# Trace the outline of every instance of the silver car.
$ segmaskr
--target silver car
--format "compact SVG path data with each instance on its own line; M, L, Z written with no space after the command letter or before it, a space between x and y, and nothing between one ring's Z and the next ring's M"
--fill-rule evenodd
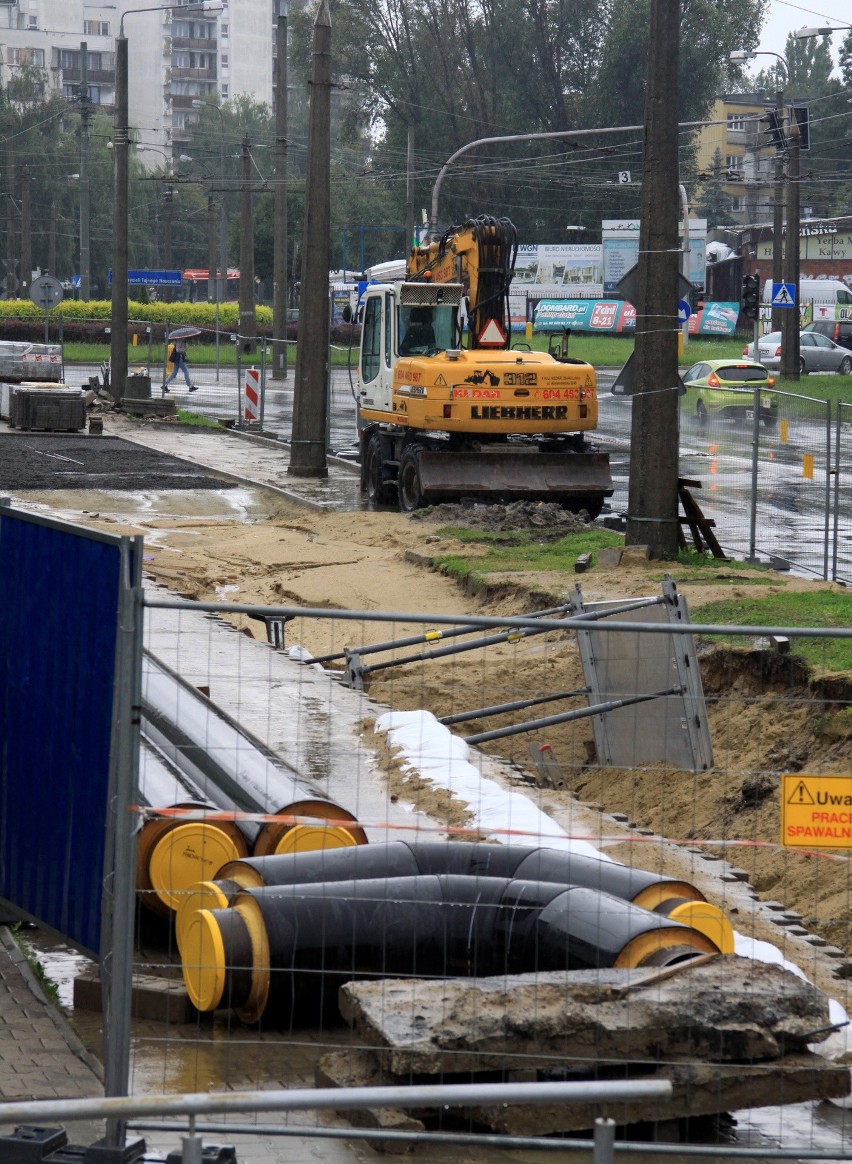
M800 354L799 365L800 375L815 372L831 372L842 375L849 375L852 370L852 355L849 350L839 345L820 333L814 332L800 332ZM782 332L771 332L759 338L757 359L766 367L775 370L780 370L782 351ZM749 358L754 358L754 343L744 346L743 355Z

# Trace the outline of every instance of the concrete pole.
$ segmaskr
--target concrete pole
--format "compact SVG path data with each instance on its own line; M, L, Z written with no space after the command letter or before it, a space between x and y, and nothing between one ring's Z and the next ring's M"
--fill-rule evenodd
M217 260L218 226L218 218L216 202L212 190L208 195L208 302L217 303L218 283L216 272Z
M16 246L17 227L15 221L16 209L13 196L15 185L15 155L12 146L7 142L6 151L6 277L6 290L8 298L15 298L17 294L18 282L16 270L17 253Z
M174 265L173 250L173 205L175 193L174 188L170 183L163 192L164 251L164 265L166 270L172 270ZM173 288L166 286L163 290L163 301L172 302L174 298Z
M80 51L80 105L81 123L79 197L80 235L80 300L90 301L91 285L90 258L90 190L89 167L89 119L91 111L88 90L88 59L86 42L81 42Z
M405 228L406 234L404 248L404 255L409 256L413 246L414 230L414 212L412 179L413 159L413 130L410 124L407 128L406 192L405 213Z
M775 160L774 190L773 201L773 238L772 277L773 283L780 284L783 280L783 251L782 246L784 215L784 154L777 150ZM775 331L781 330L786 309L776 309L772 311L771 327ZM779 118L779 124L783 123L784 103L784 95L782 90L777 90L775 96L775 109ZM757 347L755 347L755 359L757 359Z
M796 308L783 310L782 331L782 357L781 372L785 379L799 380L800 340L800 304L799 300L800 246L799 226L800 222L800 193L799 188L800 166L800 136L798 124L795 117L791 117L788 130L787 173L787 207L784 261L785 282L796 286Z
M128 366L127 339L128 317L128 179L129 157L128 94L128 43L122 27L115 42L116 62L116 86L113 151L114 158L113 219L110 364L110 392L116 398L122 398L125 389Z
M252 164L249 140L247 136L242 145L242 176L240 210L240 295L239 299L240 335L239 344L243 355L253 355L257 333L255 303L254 268L253 206L251 171Z
M19 298L28 299L30 295L32 276L32 246L30 180L29 171L25 166L21 173L21 216L20 285Z
M56 259L57 231L57 218L56 201L54 197L51 203L49 226L48 259L48 270L52 273L56 271L57 267Z
M276 128L273 277L273 335L279 342L273 343L272 379L286 379L288 367L287 323L288 291L288 210L287 189L288 167L288 105L287 16L287 0L279 0L276 34L276 99L275 108Z
M677 314L679 259L678 224L678 123L677 118L680 0L651 0L645 116L645 150L643 168L635 354L636 386L632 399L631 463L626 541L628 545L648 545L653 558L672 559L678 551L678 329Z
M326 446L326 421L328 410L329 293L330 235L330 99L331 77L331 22L327 0L322 0L314 23L312 75L309 118L305 202L304 240L298 347L295 374L291 453L288 474L301 477L327 477Z

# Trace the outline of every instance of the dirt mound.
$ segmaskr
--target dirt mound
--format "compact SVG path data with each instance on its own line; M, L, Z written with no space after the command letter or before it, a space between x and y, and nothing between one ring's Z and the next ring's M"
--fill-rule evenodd
M412 515L412 520L425 520L449 527L496 532L533 531L541 541L555 541L569 534L590 528L586 515L573 513L554 503L517 501L507 504L475 503L441 504Z

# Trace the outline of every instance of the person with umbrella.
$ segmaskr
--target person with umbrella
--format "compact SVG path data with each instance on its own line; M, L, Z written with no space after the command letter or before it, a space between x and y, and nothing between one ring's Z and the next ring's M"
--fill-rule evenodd
M162 385L162 391L164 395L169 393L169 385L174 381L180 371L182 371L189 393L199 390L197 386L192 384L187 359L187 339L200 333L199 329L184 326L173 331L170 335L169 361L172 365L172 372Z

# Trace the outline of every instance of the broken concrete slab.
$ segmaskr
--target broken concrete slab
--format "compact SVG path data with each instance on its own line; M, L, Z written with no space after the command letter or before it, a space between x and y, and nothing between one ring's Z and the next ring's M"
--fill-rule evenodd
M386 1074L373 1056L356 1050L329 1052L320 1059L315 1072L315 1083L318 1088L338 1087L345 1088L396 1085L399 1081ZM411 1132L425 1132L425 1123L399 1108L377 1108L346 1112L346 1116L354 1127ZM396 1152L406 1150L398 1141L370 1141L374 1150Z
M596 563L599 568L611 569L619 566L621 562L623 551L623 547L605 547L598 550L596 554Z
M185 986L181 979L160 977L154 975L134 974L132 978L131 997L132 1012L135 1018L174 1024L190 1023L197 1020L198 1013L189 1000ZM102 1010L102 984L97 971L80 974L74 979L73 996L75 1009L97 1011Z
M850 1089L848 1066L830 1063L816 1055L806 1054L755 1064L669 1063L633 1065L626 1077L633 1080L663 1077L672 1081L673 1093L669 1099L656 1101L651 1112L646 1099L617 1103L587 1102L529 1106L491 1105L454 1110L453 1118L488 1127L492 1132L523 1137L591 1130L597 1118L609 1117L620 1126L665 1121L757 1107L845 1097ZM318 1085L329 1087L386 1086L421 1082L410 1076L399 1077L383 1070L374 1051L353 1049L323 1056L317 1078ZM371 1126L406 1129L406 1119L421 1129L440 1114L446 1120L448 1113L415 1107L366 1113ZM587 1064L588 1071L549 1072L544 1078L595 1078L599 1070L608 1071L608 1064ZM504 1073L508 1081L529 1078L529 1071ZM341 1112L349 1119L355 1113ZM365 1113L357 1113L361 1122Z
M571 1062L658 1060L768 1060L806 1048L814 1032L829 1025L827 997L816 987L779 967L734 957L680 963L675 972L607 970L451 980L389 980L347 983L340 992L340 1010L366 1044L373 1046L383 1067L397 1075L502 1069L521 1064L542 1069Z
M585 1104L524 1107L495 1106L471 1109L468 1114L472 1120L484 1123L494 1131L508 1135L542 1135L591 1129L597 1117L607 1116L620 1125L685 1118L744 1109L844 1097L849 1094L849 1068L806 1054L762 1063L750 1064L668 1063L661 1066L658 1074L672 1081L673 1093L670 1099L656 1102L654 1113L649 1113L647 1100L618 1104ZM631 1080L649 1077L640 1071L630 1073Z

